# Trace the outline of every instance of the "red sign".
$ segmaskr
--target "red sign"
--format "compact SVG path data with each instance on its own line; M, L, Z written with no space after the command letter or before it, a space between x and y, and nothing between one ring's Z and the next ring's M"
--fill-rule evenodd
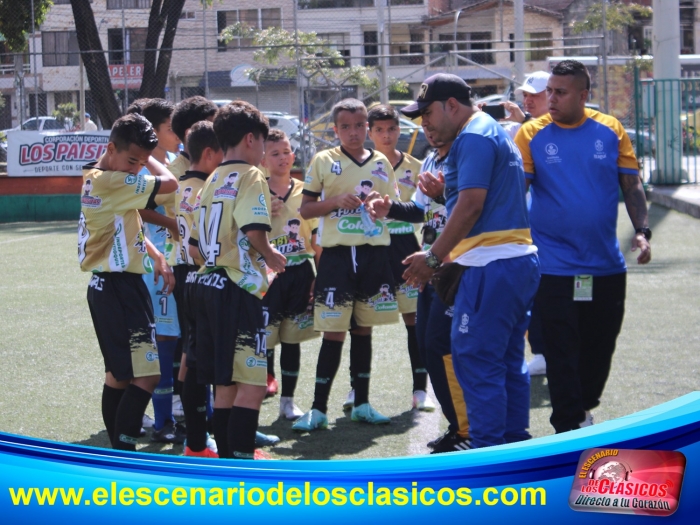
M132 88L136 89L140 88L142 81L144 67L143 64L128 64L124 65L118 64L108 66L111 81L113 88L120 89L125 89L125 79L126 81L126 86L131 89Z

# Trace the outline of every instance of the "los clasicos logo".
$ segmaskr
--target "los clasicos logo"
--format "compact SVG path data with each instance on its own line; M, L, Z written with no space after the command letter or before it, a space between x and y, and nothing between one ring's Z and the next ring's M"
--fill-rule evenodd
M580 511L640 515L667 516L672 514L677 510L686 463L686 458L681 452L672 451L635 450L608 448L587 449L581 455L569 498L569 505L573 510Z

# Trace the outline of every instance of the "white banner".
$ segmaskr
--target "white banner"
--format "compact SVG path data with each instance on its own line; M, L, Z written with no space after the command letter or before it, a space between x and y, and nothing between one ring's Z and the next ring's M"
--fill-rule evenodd
M82 166L98 159L105 152L109 140L110 130L90 132L65 132L9 131L7 135L8 147L8 157L7 166L8 176L82 176Z

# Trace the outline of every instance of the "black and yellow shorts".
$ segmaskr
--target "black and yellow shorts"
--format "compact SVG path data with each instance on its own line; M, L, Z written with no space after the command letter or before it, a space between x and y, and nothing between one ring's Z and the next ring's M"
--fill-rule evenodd
M281 342L290 344L299 343L318 337L313 327L313 303L311 299L311 288L315 275L311 261L307 260L303 264L285 267L285 272L278 275L270 286L263 299L263 314L265 318L266 326L267 348L272 348Z
M412 254L422 250L414 233L408 234L391 234L390 255L390 259L392 271L397 289L396 295L399 307L400 314L415 313L417 310L417 300L419 292L419 287L411 286L407 285L402 276L407 267L402 262L405 258Z
M150 295L141 274L101 272L92 274L87 293L87 299L93 323L105 365L105 372L110 372L119 382L135 378L161 375L155 337L155 324L154 313Z
M394 280L391 269L388 246L360 245L362 246L338 246L324 249L320 259L314 291L314 330L325 332L344 332L355 326L368 327L398 322L398 305L395 294Z
M206 274L198 275L196 287L196 298L194 307L196 308L196 344L197 378L200 384L230 385L236 383L260 386L266 386L267 374L267 357L264 325L261 300L233 283L224 269L218 269Z

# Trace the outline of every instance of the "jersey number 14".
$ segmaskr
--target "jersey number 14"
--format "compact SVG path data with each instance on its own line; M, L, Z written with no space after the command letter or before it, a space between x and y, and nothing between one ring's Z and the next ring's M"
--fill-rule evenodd
M202 206L199 217L199 229L201 233L199 243L200 251L205 260L205 266L210 267L215 267L217 257L220 253L221 244L218 241L218 237L222 215L223 203L219 202L211 203L210 211L207 214L207 207Z

